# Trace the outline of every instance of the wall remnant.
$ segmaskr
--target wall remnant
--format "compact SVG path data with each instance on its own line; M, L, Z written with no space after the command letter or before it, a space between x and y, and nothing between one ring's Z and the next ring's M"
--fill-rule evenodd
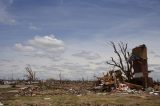
M152 86L153 84L152 78L148 77L148 73L149 75L150 71L148 71L148 65L147 58L148 60L147 55L147 48L144 44L142 45L141 45L132 49L132 55L129 60L131 63L132 64L133 64L134 73L134 77L132 81L134 83L141 85L145 88Z

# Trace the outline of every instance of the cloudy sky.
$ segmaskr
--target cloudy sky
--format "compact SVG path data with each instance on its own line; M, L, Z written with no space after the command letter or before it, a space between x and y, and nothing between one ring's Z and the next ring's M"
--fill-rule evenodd
M122 41L128 43L129 49L130 50L134 47L144 43L148 48L148 55L149 69L155 70L151 75L156 81L160 75L160 1L158 0L0 0L0 78L9 78L13 75L14 78L24 78L26 64L30 64L33 70L36 71L38 78L58 78L59 73L61 73L64 79L80 79L83 77L86 79L93 79L93 75L102 75L103 72L107 72L111 67L106 65L105 61L110 60L110 56L114 56L112 48L107 42L111 41L117 42Z

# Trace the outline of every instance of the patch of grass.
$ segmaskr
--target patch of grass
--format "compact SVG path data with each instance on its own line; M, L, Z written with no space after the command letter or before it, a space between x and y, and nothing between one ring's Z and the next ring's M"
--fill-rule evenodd
M50 96L52 95L47 95L31 97L19 96L21 97L12 97L15 99L6 101L7 104L10 104L7 106L160 106L160 97L149 97L143 98L139 96L127 96L106 95L101 95L92 94L83 96L69 95L56 95ZM44 98L51 98L46 100Z

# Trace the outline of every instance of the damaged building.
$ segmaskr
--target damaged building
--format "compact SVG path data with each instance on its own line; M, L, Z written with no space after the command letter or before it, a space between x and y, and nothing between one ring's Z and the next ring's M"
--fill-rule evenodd
M141 85L145 88L153 86L153 83L152 78L149 77L150 70L149 72L148 69L148 65L147 58L148 60L147 55L147 48L144 44L142 45L141 45L132 49L132 54L129 60L131 63L132 64L133 64L134 73L134 77L131 82L135 83L136 84Z
M131 89L140 89L144 88L153 87L153 80L149 76L150 71L148 71L148 67L147 48L144 44L139 46L138 46L132 49L132 53L130 57L129 56L128 61L133 67L133 74L134 74L132 79L128 82L123 75L121 71L122 70L114 70L110 71L105 75L102 76L104 77L97 77L98 80L97 80L95 89L101 89L103 91L105 90L110 92L111 91L114 89L116 89L123 90L121 89L126 88L125 86L129 87Z

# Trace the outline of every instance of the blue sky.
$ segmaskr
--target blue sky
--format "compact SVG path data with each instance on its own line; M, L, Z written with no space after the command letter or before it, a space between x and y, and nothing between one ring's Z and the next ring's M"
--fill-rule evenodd
M155 71L152 75L156 80L159 76L160 64L160 51L159 47L160 35L160 0L0 0L0 69L1 77L6 77L11 75L10 72L14 70L15 78L22 76L25 72L24 67L29 63L37 73L38 77L43 78L53 77L57 78L57 75L62 72L64 78L73 79L79 79L82 77L92 79L93 74L100 75L111 67L106 66L105 61L110 59L109 58L113 55L111 47L106 42L112 41L117 42L121 41L129 43L129 49L144 43L148 46L148 58L150 69L154 69Z

